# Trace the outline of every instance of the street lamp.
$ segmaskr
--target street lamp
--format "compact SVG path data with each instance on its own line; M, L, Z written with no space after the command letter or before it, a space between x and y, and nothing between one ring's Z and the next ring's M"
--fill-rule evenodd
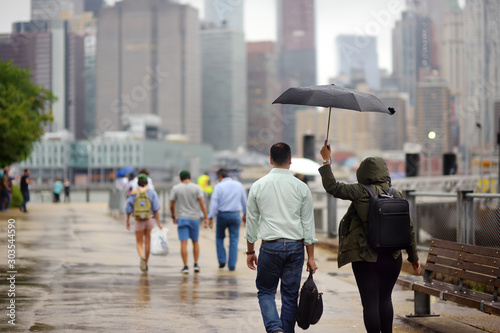
M478 143L479 147L478 152L480 159L479 171L480 179L480 191L482 194L483 190L483 149L484 145L482 141L483 136L482 133L482 127L481 123L477 122L476 126L478 129Z
M431 159L432 153L431 144L436 137L436 133L434 131L430 131L428 134L428 139L432 141L430 141L428 142L427 161L427 169L428 175L430 178L431 174Z
M90 143L86 146L87 150L87 184L89 185L91 181L91 155L92 147Z

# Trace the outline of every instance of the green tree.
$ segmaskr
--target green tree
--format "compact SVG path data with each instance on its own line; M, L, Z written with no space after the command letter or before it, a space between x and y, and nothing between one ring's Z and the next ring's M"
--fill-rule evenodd
M0 60L0 167L2 167L25 160L30 154L35 143L40 140L44 133L43 126L53 120L51 111L47 112L56 98L51 92L40 86L36 85L30 81L31 74L28 70L12 65L12 61L4 62Z

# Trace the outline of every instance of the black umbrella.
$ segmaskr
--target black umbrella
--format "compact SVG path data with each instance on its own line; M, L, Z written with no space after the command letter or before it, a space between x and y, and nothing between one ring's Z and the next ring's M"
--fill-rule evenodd
M329 128L330 124L331 108L349 109L364 112L377 112L386 113L391 115L395 113L394 108L388 108L374 95L351 89L345 88L331 84L332 85L324 85L290 88L280 95L272 104L288 104L329 107L329 113L327 133L327 142L328 140Z

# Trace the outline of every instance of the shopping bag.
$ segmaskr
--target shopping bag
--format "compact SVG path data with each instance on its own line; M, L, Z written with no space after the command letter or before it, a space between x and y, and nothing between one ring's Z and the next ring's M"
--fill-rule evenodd
M156 255L167 255L169 251L168 245L167 242L167 237L168 229L164 228L160 230L158 227L154 227L151 232L151 254Z

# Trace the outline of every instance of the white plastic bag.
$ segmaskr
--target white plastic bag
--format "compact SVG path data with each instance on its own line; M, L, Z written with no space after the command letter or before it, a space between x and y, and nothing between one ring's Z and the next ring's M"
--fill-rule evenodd
M167 255L169 251L168 245L167 242L167 237L168 229L164 227L164 228L160 230L159 228L155 226L152 230L151 233L151 254L154 255Z

